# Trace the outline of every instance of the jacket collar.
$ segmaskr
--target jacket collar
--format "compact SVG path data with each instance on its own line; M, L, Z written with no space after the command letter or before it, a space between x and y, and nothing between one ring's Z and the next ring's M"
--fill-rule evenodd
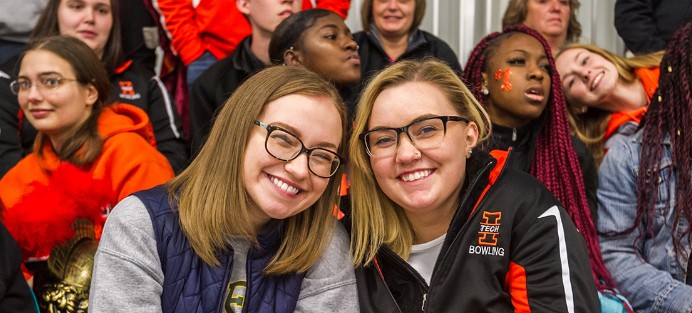
M237 70L247 73L254 73L259 71L265 68L265 64L255 56L251 49L252 37L253 36L249 35L242 40L237 47L232 57L233 67Z
M408 45L406 50L399 59L404 56L417 49L428 44L422 31L416 28L409 33ZM369 39L381 52L386 54L379 39L379 33L374 25L371 24L370 29L366 34Z

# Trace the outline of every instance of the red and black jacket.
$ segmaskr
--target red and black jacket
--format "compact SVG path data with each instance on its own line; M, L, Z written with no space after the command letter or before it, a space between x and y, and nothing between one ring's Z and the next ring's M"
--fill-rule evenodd
M450 225L429 284L408 263L384 245L377 254L376 261L365 267L356 269L361 312L599 312L600 308L597 291L592 278L587 249L584 241L566 212L554 196L537 180L527 173L504 167L507 152L493 152L494 157L476 149L467 164L464 186L457 211Z

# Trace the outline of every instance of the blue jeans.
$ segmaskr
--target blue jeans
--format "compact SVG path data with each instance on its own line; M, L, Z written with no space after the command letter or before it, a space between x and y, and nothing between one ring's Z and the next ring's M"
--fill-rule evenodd
M206 52L198 58L187 66L187 73L186 83L187 81L188 90L191 90L193 82L208 68L218 60L208 51L204 51Z

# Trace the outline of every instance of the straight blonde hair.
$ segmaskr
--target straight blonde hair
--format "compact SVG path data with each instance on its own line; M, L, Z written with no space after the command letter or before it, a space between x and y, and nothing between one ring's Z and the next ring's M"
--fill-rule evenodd
M316 74L305 69L296 67L279 66L266 69L254 75L241 85L225 103L218 114L206 142L188 168L169 183L170 202L172 207L177 207L181 227L193 250L206 263L213 266L219 266L218 252L229 252L228 240L231 235L244 236L257 245L257 236L250 221L250 199L244 186L242 176L243 162L247 141L254 122L260 115L267 104L285 96L295 94L328 97L340 114L342 134L346 133L346 118L344 106L335 88ZM307 271L322 254L331 239L336 220L333 216L333 209L338 199L340 170L332 177L323 195L309 208L284 220L280 247L263 272L268 275L276 275ZM337 153L345 154L345 134L342 139Z
M376 182L364 144L359 139L359 135L367 130L367 126L376 99L384 90L410 82L418 82L430 84L438 88L454 106L459 115L467 118L478 126L479 144L489 137L490 117L454 72L444 62L431 58L426 58L419 61L400 61L385 69L373 78L365 89L359 102L356 117L349 144L349 167L351 183L352 224L351 249L354 259L354 265L359 266L366 265L371 262L382 245L387 245L403 259L407 259L414 239L414 232L402 208L387 197ZM460 157L466 152L460 152Z
M580 113L576 111L576 105L567 100L568 117L573 133L589 147L595 160L597 165L600 165L605 153L604 148L605 144L604 137L607 125L613 112L608 111L595 108L590 108L586 113ZM597 46L590 44L573 43L567 46L556 54L556 59L564 52L571 49L584 49L601 56L613 64L616 68L620 79L627 83L635 82L638 78L633 70L640 68L650 68L659 67L663 55L663 51L640 55L629 58L622 57Z

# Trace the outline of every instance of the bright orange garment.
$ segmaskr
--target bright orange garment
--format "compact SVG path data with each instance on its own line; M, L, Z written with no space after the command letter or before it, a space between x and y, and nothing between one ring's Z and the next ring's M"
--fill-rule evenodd
M611 116L606 128L604 139L606 140L616 133L620 126L630 121L639 124L646 112L648 107L648 106L633 111L625 112L614 112ZM659 66L654 68L639 68L634 70L635 74L643 84L647 98L650 103L658 86L658 79L660 74L660 70Z
M132 193L164 183L174 176L173 170L165 157L157 151L152 128L146 113L135 106L124 104L117 104L105 107L98 119L98 132L104 140L100 156L91 164L80 168L58 159L48 139L41 149L42 156L35 152L25 157L0 180L0 207L6 207L2 214L3 221L20 245L25 260L47 258L52 248L72 237L71 226L77 218L87 218L93 221L96 238L100 238L105 215L117 202ZM24 270L25 278L31 277L30 273ZM88 203L100 203L95 206Z
M188 65L199 57L206 51L211 52L217 59L221 59L233 52L238 43L252 32L248 19L237 9L236 1L228 0L207 0L203 1L185 0L159 0L154 2L155 8L161 15L162 25L171 40L171 45L180 56L184 64ZM333 11L345 19L350 7L350 0L317 0L315 7L327 9ZM311 0L302 0L302 9L308 9L313 7Z
M660 74L660 70L659 66L654 68L639 68L634 70L635 74L643 84L647 97L651 101L655 92L658 87L658 82Z
M146 113L135 106L123 104L117 104L106 107L99 118L98 125L98 132L104 140L101 154L92 164L82 168L93 175L94 179L104 179L110 183L113 189L114 204L134 192L152 187L165 182L174 176L172 169L166 158L156 150L153 132ZM19 201L21 196L30 192L29 185L33 182L47 184L49 176L62 162L55 154L50 142L47 140L42 148L43 156L41 157L35 152L25 157L0 180L0 200L8 211Z

